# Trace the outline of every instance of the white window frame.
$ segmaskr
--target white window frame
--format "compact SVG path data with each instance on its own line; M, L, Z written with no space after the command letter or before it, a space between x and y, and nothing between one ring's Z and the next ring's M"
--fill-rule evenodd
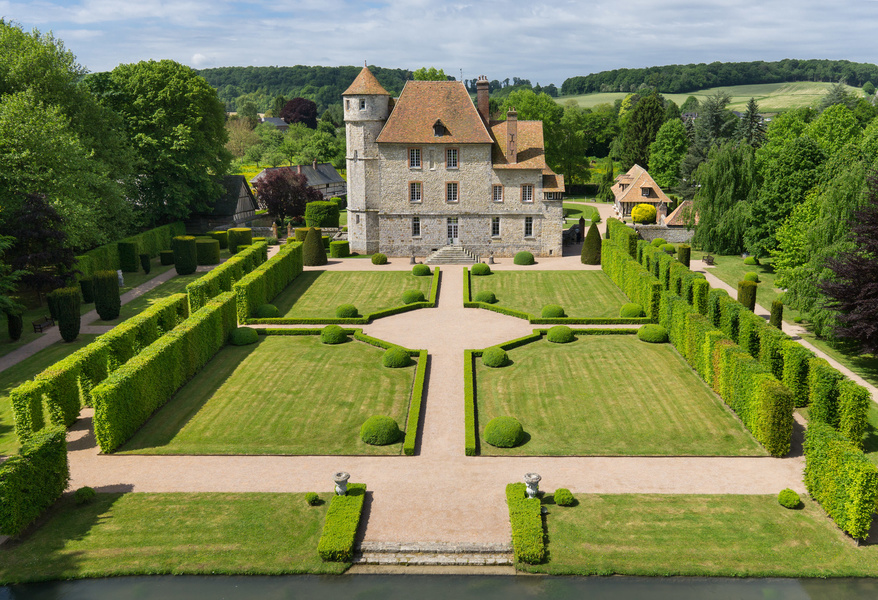
M419 181L409 181L409 192L408 194L410 203L421 203L423 198L423 183Z
M455 147L446 148L446 169L459 169L459 149Z
M501 236L501 221L499 216L495 216L491 218L491 238L497 238Z
M452 182L446 182L446 193L445 195L446 203L458 203L460 199L459 186L459 182L454 181Z
M525 184L521 186L521 201L524 203L533 203L534 186L529 184Z
M422 169L422 154L420 148L408 148L408 163L410 169Z
M421 237L421 225L419 216L412 216L412 237L417 238Z
M492 201L496 203L502 203L504 200L504 186L501 184L494 184L492 187ZM498 190L499 192L499 200L498 197Z
M524 237L529 238L534 237L533 232L533 217L529 216L526 216L524 222Z

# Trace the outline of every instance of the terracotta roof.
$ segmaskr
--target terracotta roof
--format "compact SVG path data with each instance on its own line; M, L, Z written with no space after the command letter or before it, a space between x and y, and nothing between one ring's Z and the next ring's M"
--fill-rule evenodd
M503 169L538 169L543 170L548 169L545 159L544 152L543 127L541 121L518 121L517 122L517 163L508 163L506 159L507 121L491 121L491 133L495 143L493 148L492 159L494 168Z
M659 204L663 202L668 206L671 201L655 182L645 169L636 164L626 173L618 176L615 183L612 187L616 202ZM643 196L642 191L643 187L650 190L648 196Z
M664 223L666 226L673 227L683 227L687 226L693 204L691 200L686 200L679 205L672 213L665 218ZM698 220L697 213L695 216L695 223L697 226Z
M435 144L491 144L492 140L463 83L454 81L408 81L405 86L377 140L378 143ZM434 124L439 120L445 128L445 135L434 136Z
M560 174L556 174L547 168L543 170L543 192L559 192L563 193L565 190L564 176Z
M364 66L361 71L346 91L341 95L390 95L378 81L368 68Z

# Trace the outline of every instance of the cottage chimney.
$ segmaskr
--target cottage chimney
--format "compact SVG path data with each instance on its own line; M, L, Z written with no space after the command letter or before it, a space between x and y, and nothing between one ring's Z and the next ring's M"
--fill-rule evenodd
M507 112L506 127L507 132L506 151L506 157L507 163L512 164L517 163L517 113L513 107Z
M486 125L490 122L489 98L489 89L490 85L486 76L483 75L478 78L476 85L477 89L477 109Z
M312 166L315 171L317 170L317 160L315 159L313 159L313 163Z
M301 165L297 165L296 167L297 169L297 173L300 174L302 173L302 167Z

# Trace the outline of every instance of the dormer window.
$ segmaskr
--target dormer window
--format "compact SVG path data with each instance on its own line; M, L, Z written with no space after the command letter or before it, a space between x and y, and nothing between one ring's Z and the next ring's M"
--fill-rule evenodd
M438 120L433 124L434 137L441 137L447 134L447 129L441 121L442 120Z
M650 195L650 188L646 187L642 187L641 189L641 193L642 197L649 197Z
M361 110L365 110L366 108L366 100L364 99L360 99L359 102L359 109Z

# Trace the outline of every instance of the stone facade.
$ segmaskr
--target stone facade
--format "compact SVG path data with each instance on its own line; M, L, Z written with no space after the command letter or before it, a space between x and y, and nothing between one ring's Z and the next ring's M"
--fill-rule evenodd
M694 235L694 230L683 227L671 227L660 225L637 225L635 228L640 235L641 239L651 242L653 240L657 238L665 239L668 243L689 243Z

